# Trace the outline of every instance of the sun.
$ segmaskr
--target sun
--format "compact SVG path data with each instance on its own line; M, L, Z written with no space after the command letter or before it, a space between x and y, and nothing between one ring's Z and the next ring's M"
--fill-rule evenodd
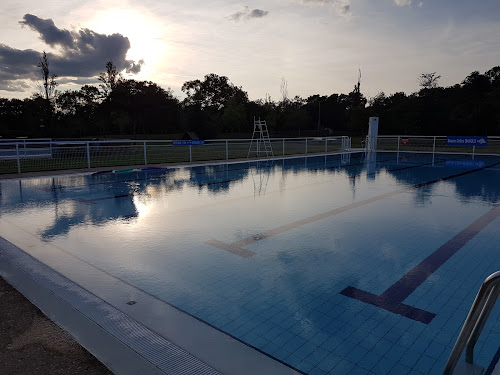
M110 35L111 34L118 33L128 38L131 46L127 53L126 58L135 61L144 60L144 63L139 74L133 77L145 79L151 77L152 73L156 71L162 61L164 61L169 48L165 38L166 29L158 19L147 10L139 8L133 8L119 9L113 8L111 9L98 10L87 24L87 27L96 32Z

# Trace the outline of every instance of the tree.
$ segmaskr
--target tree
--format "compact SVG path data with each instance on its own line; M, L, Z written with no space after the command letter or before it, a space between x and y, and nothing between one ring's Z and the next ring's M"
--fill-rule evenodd
M435 72L431 72L433 73L424 73L420 74L418 79L419 85L422 89L428 89L437 88L438 86L438 81L442 77Z
M37 65L40 69L39 73L42 81L40 88L41 94L45 99L48 102L52 101L56 95L56 88L58 84L56 81L57 75L55 74L50 74L49 63L47 55L44 50L41 59L40 57L40 61Z
M113 91L116 87L123 79L122 75L117 71L116 66L113 65L112 61L108 61L106 64L106 71L99 74L98 79L102 83L99 85L105 97L109 97Z
M198 80L188 81L184 83L181 89L187 96L184 102L185 105L190 106L194 105L203 110L207 110L211 112L221 112L230 99L234 98L237 103L246 103L248 99L247 93L240 87L236 86L229 81L228 77L216 75L212 73L205 76L203 81Z

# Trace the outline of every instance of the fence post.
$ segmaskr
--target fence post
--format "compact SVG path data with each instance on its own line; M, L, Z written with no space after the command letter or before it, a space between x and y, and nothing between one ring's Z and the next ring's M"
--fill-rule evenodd
M225 141L226 151L226 160L230 159L229 158L228 149L228 140Z
M148 164L147 159L147 144L145 140L143 144L144 150L144 164L146 165Z
M285 154L285 138L282 139L282 143L283 157Z
M325 153L329 152L328 151L328 138L325 137Z
M433 139L433 154L435 153L436 141L436 136L434 136Z
M400 150L400 146L401 140L400 138L402 137L398 136L397 145L398 143L397 149L398 153Z
M305 154L309 153L308 152L308 140L306 137L305 144Z
M22 173L21 172L20 161L19 149L19 145L20 144L16 143L16 154L17 164L18 174Z
M86 148L87 158L88 169L92 168L91 167L90 150L89 142L87 140L86 144Z
M473 145L472 152L472 159L474 159L475 151L475 145Z
M189 161L191 164L192 160L192 145L189 145Z

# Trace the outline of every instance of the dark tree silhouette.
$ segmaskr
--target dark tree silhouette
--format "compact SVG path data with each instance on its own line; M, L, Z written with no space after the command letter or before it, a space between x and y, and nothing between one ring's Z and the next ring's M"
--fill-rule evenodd
M101 82L100 87L102 91L104 97L109 97L110 95L116 87L119 82L123 80L122 74L118 72L116 67L111 61L106 62L106 71L99 74L98 79Z
M431 73L423 73L419 75L418 80L419 86L423 89L428 89L437 88L438 86L438 82L441 77L441 75L437 75L436 71Z

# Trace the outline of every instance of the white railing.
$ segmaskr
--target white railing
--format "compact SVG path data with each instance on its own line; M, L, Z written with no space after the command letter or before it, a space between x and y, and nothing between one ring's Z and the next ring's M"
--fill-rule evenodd
M25 139L21 140L0 140L0 174L11 173L19 173L48 170L77 169L174 163L192 163L204 161L217 161L235 159L246 159L250 145L252 139L232 139L196 141L188 141L179 146L178 141L168 140L126 140L90 141L75 140L71 141L35 140ZM271 138L270 141L274 156L281 156L345 151L350 149L351 141L348 136L340 137L310 138Z
M489 136L487 139L487 146L465 146L447 145L447 136L418 136L396 135L388 135L386 136L378 136L377 141L377 150L382 151L398 151L402 152L407 151L442 153L479 154L500 154L500 137L496 136Z

